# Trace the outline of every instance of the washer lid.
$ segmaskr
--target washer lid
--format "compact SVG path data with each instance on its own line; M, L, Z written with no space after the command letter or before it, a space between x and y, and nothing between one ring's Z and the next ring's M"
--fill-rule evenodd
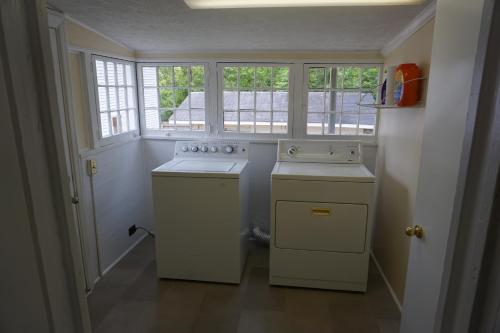
M217 158L211 159L176 158L152 170L152 176L169 177L182 177L205 178L209 177L226 178L239 178L249 161L242 159L238 159L230 160Z
M305 163L283 162L277 162L273 170L272 175L273 179L306 180L322 180L331 181L354 182L363 182L372 183L376 180L374 176L363 164L340 164L318 163Z
M229 161L211 161L201 160L197 161L189 160L182 160L170 167L169 171L176 171L199 172L228 172L234 167L236 163Z

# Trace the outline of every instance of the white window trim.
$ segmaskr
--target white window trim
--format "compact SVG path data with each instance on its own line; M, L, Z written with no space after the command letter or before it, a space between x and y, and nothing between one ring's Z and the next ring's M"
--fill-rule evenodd
M217 133L217 137L227 139L264 140L262 141L284 139L293 137L294 109L293 111L294 81L294 73L293 69L294 63L279 61L266 62L254 61L245 62L241 61L232 61L230 62L216 62L217 78ZM287 134L265 133L251 133L229 132L224 132L223 101L224 85L223 78L224 80L223 69L225 67L230 67L233 66L239 67L252 66L260 66L281 67L285 66L289 67L288 110Z
M308 98L308 69L314 67L335 66L335 65L359 67L379 67L379 85L382 81L384 64L379 62L367 63L366 62L360 63L350 62L352 63L340 62L319 62L317 63L304 63L302 67L302 79L301 94L302 100L300 112L301 126L301 136L306 139L310 139L345 140L356 140L364 142L377 142L380 116L380 109L376 107L376 122L374 135L345 135L335 134L331 135L327 134L317 135L313 135L307 134Z
M87 79L87 88L89 105L91 128L91 136L93 149L110 145L129 141L140 135L139 124L140 126L139 106L137 102L137 89L138 87L135 72L136 74L136 65L134 61L124 60L123 59L99 55L100 54L83 53L82 60L83 60L84 72ZM131 131L126 132L104 138L101 135L100 119L99 114L98 87L96 79L95 59L102 60L111 60L117 63L130 64L132 67L132 79L134 83L136 96L135 97L137 110L136 111L136 129Z
M146 139L171 140L180 140L205 138L232 139L244 140L249 142L274 143L279 139L290 138L302 139L349 140L360 140L366 145L377 145L378 131L380 121L380 110L377 110L375 136L319 135L307 135L307 82L306 67L332 65L377 66L381 68L379 81L383 75L383 59L365 59L361 60L335 59L316 61L319 59L247 58L238 57L232 58L210 59L198 58L181 59L177 58L135 59L136 81L138 109L138 119L140 131L129 132L110 137L115 142L99 139L99 128L96 119L91 120L92 129L93 148L103 147L112 143L129 141L139 135ZM223 132L222 101L223 88L222 83L223 76L219 75L219 66L228 64L271 65L284 65L289 66L289 97L288 134L275 134L259 133L258 134ZM206 122L206 130L198 132L194 131L173 131L145 130L142 88L142 66L160 66L162 65L205 65L205 82L206 98L205 102ZM93 78L91 54L100 55L88 52L83 52L84 73L86 73L90 107L90 114L91 118L97 118ZM113 59L135 62L131 59L125 59L115 58ZM102 55L102 57L114 58L108 55Z
M141 132L143 136L150 137L185 138L200 138L212 136L214 125L213 117L210 115L212 110L211 101L211 95L210 70L209 62L204 61L198 62L145 62L137 63L136 69L138 86L137 84L137 90L139 106L139 112L141 127ZM188 130L184 131L180 130L173 131L148 129L146 127L144 102L142 70L143 67L160 67L163 66L204 66L205 78L204 84L205 98L205 131L192 131Z

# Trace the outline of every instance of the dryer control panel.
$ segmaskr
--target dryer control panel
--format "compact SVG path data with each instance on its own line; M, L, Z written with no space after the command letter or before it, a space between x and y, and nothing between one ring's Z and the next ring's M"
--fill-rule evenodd
M244 159L248 159L248 143L235 141L209 140L202 141L177 141L175 147L175 158L181 157L186 158L192 157L197 158L221 158Z
M329 141L323 140L279 140L277 161L288 162L307 162L330 163L337 163L358 164L362 163L361 141L341 140L333 140Z

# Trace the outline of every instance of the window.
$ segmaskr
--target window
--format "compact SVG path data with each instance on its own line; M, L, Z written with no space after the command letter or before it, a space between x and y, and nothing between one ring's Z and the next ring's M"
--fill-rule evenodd
M206 100L206 69L204 64L161 64L155 65L143 64L139 66L142 85L142 89L141 102L145 121L144 126L147 131L172 131L203 132L206 128L205 110Z
M93 60L95 77L98 115L97 120L100 130L100 137L105 138L128 132L137 130L137 121L136 117L137 111L135 75L135 68L133 63L94 55Z
M270 134L278 134L282 135L288 133L288 112L290 108L289 95L289 66L280 64L223 64L219 67L221 80L219 86L223 87L220 92L221 106L220 116L222 116L222 124L224 132L229 133Z
M373 140L377 130L377 111L375 107L382 65L378 64L306 64L302 62L292 63L245 63L212 61L204 63L141 63L137 65L138 93L141 118L141 128L146 135L190 137L197 136L258 138L275 138L292 136L291 126L296 122L295 126L302 137L321 136L345 136ZM115 129L111 120L109 127L111 134ZM294 104L305 107L298 107L293 111ZM303 93L293 95L302 89ZM303 74L294 72L304 70ZM302 82L294 82L297 78Z
M377 91L380 75L380 65L333 65L307 65L305 79L307 83L307 135L338 135L361 136L372 136L376 135L377 115L377 109L363 105L375 104L377 97Z

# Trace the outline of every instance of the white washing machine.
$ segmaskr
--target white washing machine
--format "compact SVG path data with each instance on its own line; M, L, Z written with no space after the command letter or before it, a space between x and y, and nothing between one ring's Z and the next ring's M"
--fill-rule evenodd
M362 164L361 143L356 141L314 141L280 140L278 146L278 160L272 172L270 268L270 283L274 285L282 285L341 290L366 291L369 260L369 248L373 217L375 180L373 174Z
M157 263L157 273L160 278L166 278L234 283L239 283L247 255L247 241L249 233L248 200L249 183L248 160L248 144L239 142L219 141L177 141L174 159L153 170L152 175L152 182L154 201Z

